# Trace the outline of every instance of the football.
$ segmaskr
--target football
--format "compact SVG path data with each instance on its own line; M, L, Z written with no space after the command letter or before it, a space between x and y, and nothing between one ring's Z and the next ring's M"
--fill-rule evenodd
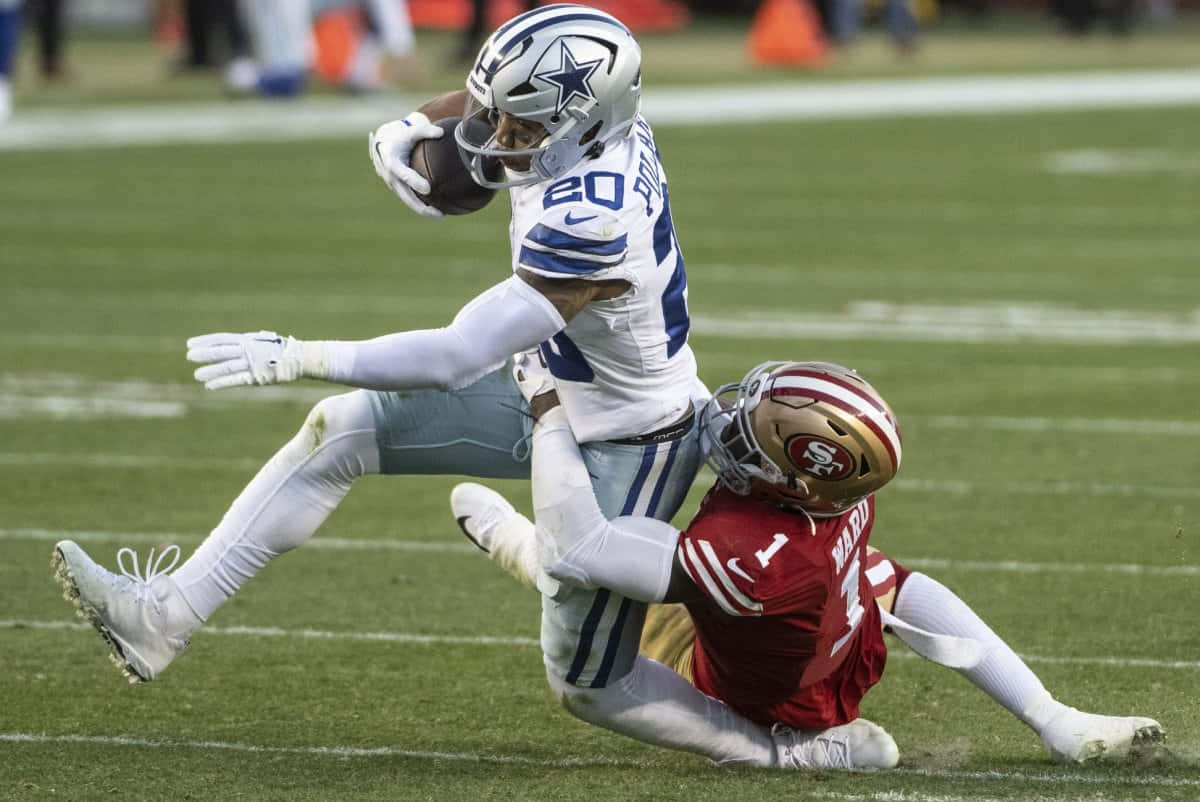
M415 144L409 161L414 170L429 181L431 189L427 195L418 195L421 200L448 215L461 215L477 211L487 205L496 194L495 190L478 185L471 176L455 139L454 131L461 117L453 116L438 120L433 123L445 132L441 138L420 140ZM502 167L495 159L485 162L485 175L492 180L499 179Z

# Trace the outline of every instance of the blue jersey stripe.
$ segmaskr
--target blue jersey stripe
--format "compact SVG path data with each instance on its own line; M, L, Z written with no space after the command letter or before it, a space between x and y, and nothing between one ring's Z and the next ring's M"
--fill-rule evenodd
M623 630L631 605L631 600L627 598L622 598L621 604L610 634L601 663L593 680L590 684L590 688L602 688L606 686L622 640Z
M519 255L519 263L531 268L568 275L584 275L613 267L619 265L624 259L609 263L592 261L581 259L575 259L552 253L540 251L522 246Z
M627 233L611 240L599 240L580 237L539 223L526 234L526 239L549 249L576 251L583 254L603 256L615 255L627 251Z
M585 667L591 652L592 643L601 619L606 608L610 593L607 589L599 589L581 630L579 642L572 664L565 679L568 684L575 684Z

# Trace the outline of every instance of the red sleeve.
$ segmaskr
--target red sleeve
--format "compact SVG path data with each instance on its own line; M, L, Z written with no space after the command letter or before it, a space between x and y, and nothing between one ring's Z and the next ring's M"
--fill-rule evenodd
M814 562L814 555L806 548L811 540L809 531L799 532L795 516L772 515L742 515L726 513L698 517L681 536L678 554L682 566L699 589L727 614L735 616L775 615L820 604L825 595L824 564Z

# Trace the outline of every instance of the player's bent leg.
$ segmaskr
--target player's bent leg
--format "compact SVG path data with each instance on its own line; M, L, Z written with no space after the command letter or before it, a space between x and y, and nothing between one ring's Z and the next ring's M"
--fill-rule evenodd
M452 474L497 478L529 478L529 439L532 426L525 403L507 365L464 388L454 391L425 390L406 392L376 392L369 395L377 431L381 473L389 475L430 474Z
M695 642L695 626L685 606L681 604L651 604L648 609L638 650L642 656L665 665L692 683L692 658Z
M775 736L768 728L748 720L717 699L705 695L669 667L636 653L646 606L602 590L589 592L564 587L554 598L543 594L542 644L549 685L566 709L578 718L647 743L701 754L720 764L797 768L784 760L795 739L790 732Z
M219 524L183 565L169 576L156 564L140 575L137 565L117 576L96 564L77 545L64 540L55 550L56 571L70 598L103 635L123 667L143 681L150 681L182 651L193 631L272 558L305 542L340 502L358 476L378 471L378 452L371 409L364 390L326 398L315 406L298 433L268 461L233 503Z
M631 444L627 442L596 442L582 444L581 451L593 483L597 501L606 518L613 519L622 516L639 516L668 521L675 515L687 494L702 462L698 429L694 424L691 429L677 439L643 444Z
M546 663L569 684L598 688L624 676L634 665L646 606L603 589L590 591L563 586L560 593L543 597L542 647ZM638 515L669 520L681 503L699 466L700 450L695 424L684 435L668 441L642 444L618 443L588 443L582 449L601 512L609 520L620 516Z
M891 559L877 548L868 545L865 572L868 579L871 583L874 597L882 609L889 613L893 612L894 604L899 581L906 577L909 572Z
M551 665L546 666L551 689L566 709L580 719L647 743L701 754L722 765L779 766L779 752L769 730L744 719L722 703L703 694L668 667L640 656L624 676L599 689L568 683Z
M478 548L518 581L531 588L536 588L540 569L538 543L534 523L518 512L500 493L477 483L465 482L457 485L452 489L450 500L452 514L465 536Z
M1165 732L1159 723L1149 718L1100 716L1080 712L1055 700L1028 666L965 602L944 585L919 572L913 572L902 578L896 598L895 610L897 617L931 632L976 640L983 644L986 651L984 659L977 664L959 671L996 701L1038 733L1053 758L1059 762L1081 762L1099 758L1120 759L1139 755L1159 748L1165 740Z

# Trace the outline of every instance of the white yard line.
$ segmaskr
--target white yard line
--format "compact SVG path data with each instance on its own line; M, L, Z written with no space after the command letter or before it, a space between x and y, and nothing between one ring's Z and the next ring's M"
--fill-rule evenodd
M175 418L183 417L186 413L186 407L182 402L160 401L146 401L97 397L44 395L28 396L0 393L0 420L7 419L35 417L46 417L54 419Z
M23 744L59 743L122 747L212 750L254 753L323 756L342 758L368 757L392 757L543 766L547 768L601 766L634 767L653 767L662 764L656 761L621 760L605 758L564 757L545 759L517 755L441 752L387 746L383 747L329 746L288 747L218 741L175 739L149 739L118 735L108 736L75 734L55 735L43 733L0 732L0 742ZM1147 775L1096 775L1071 771L1034 773L1018 771L966 771L898 768L889 775L1002 782L1014 781L1050 785L1083 785L1200 788L1200 779ZM949 797L926 797L910 791L907 796L893 796L903 792L889 791L860 797L832 794L826 798L870 799L888 802L953 799Z
M511 636L463 636L392 632L357 632L302 629L284 629L276 627L232 626L205 626L202 631L216 635L280 638L294 638L306 640L357 641L413 644L434 644L539 647L539 640L533 637ZM77 621L0 620L0 629L63 630L90 629L92 625Z
M464 636L394 632L362 632L242 626L205 626L202 631L207 634L242 637L290 638L306 640L344 641L429 645L444 644L537 648L540 642L535 637L482 635L476 636ZM1020 655L1026 662L1037 664L1062 665L1096 665L1118 668L1147 668L1169 670L1200 670L1200 661L1164 660L1110 656L1056 656ZM44 620L0 619L0 630L90 630L90 624L68 620ZM914 653L897 649L889 652L889 659L921 659Z
M824 341L877 340L915 342L949 342L973 344L1026 342L1071 345L1195 344L1200 341L1200 321L1193 315L1142 314L1123 309L1090 311L1058 307L1009 306L1006 310L946 305L916 307L878 302L871 305L857 303L844 310L822 314L801 312L775 317L766 310L761 314L742 317L699 315L692 317L694 334L739 339L800 339Z
M1019 482L971 482L963 480L930 480L914 478L896 479L888 486L899 492L961 495L998 494L1033 497L1069 497L1111 499L1147 498L1177 501L1200 500L1200 487L1132 484L1115 484L1073 481ZM193 458L146 455L77 454L29 452L0 452L0 467L22 468L34 465L77 466L113 469L135 469L169 467L202 470L252 470L262 465L266 459L228 458Z
M75 409L79 415L96 414L110 405L122 405L173 414L190 406L220 406L253 403L310 405L345 389L327 384L280 385L265 387L237 388L215 392L204 391L197 383L164 382L136 379L118 381L68 373L0 373L0 418L8 411L57 410L65 414ZM1089 418L1075 417L908 415L904 421L941 429L988 429L1006 431L1102 433L1127 435L1200 436L1200 420ZM1113 369L1098 368L1091 372L1076 369L1074 376L1082 380L1127 381L1141 385L1148 381L1178 381L1182 376L1178 370L1155 373L1134 370L1124 374ZM1043 375L1057 375L1066 366L1046 366L1039 371ZM885 372L883 368L872 364L859 366L873 374Z
M1089 310L1074 307L1027 303L989 304L897 304L881 301L862 301L828 313L793 311L773 313L768 309L745 315L693 315L692 334L738 340L799 339L818 341L868 341L982 344L1016 343L1071 345L1146 345L1171 346L1200 344L1200 315L1199 311L1167 313L1122 309ZM179 351L179 339L148 336L91 334L49 334L33 332L0 331L0 344L13 348L61 351L122 352L131 351L159 352Z
M965 481L909 479L896 479L888 486L901 491L972 496L994 494L1026 496L1076 497L1113 499L1146 498L1182 501L1200 499L1200 487L1114 484L1094 482L1065 481L977 483Z
M263 465L265 459L245 458L205 458L146 455L123 455L96 453L68 453L0 452L0 466L26 467L40 465L125 469L164 468L202 470L255 470Z
M1130 563L1042 562L963 560L939 558L909 557L897 554L894 559L909 568L1004 573L1094 573L1151 577L1200 576L1200 565L1159 565ZM156 545L169 543L188 544L199 543L202 535L173 532L137 532L27 528L0 528L0 540L27 540L53 542L66 539L84 543L108 543ZM410 551L473 555L479 552L474 546L462 541L415 541L387 538L359 539L319 535L305 543L305 549Z
M1045 171L1057 174L1112 175L1131 173L1165 173L1173 175L1200 173L1200 155L1162 150L1129 148L1131 149L1083 149L1053 152L1045 156L1043 163Z
M0 539L19 540L57 541L67 539L83 542L139 543L153 545L164 543L199 543L203 535L168 532L126 532L59 530L32 528L18 529L0 529ZM479 549L464 541L412 541L392 539L358 539L321 536L315 536L304 545L308 549L360 550L436 552L458 554L479 554ZM448 531L455 528L450 524Z
M1005 113L1056 110L1153 107L1200 104L1200 70L1160 70L1154 71L1072 73L1013 76L971 76L907 79L843 81L765 86L714 86L647 91L644 103L647 118L658 126L736 124L745 122ZM425 99L414 96L389 94L355 99L307 98L288 103L257 101L239 103L168 105L94 109L20 110L0 131L0 150L116 147L120 146L359 137Z
M1160 435L1165 436L1200 436L1200 421L1073 418L974 416L906 416L905 421L912 420L933 428L950 429L984 429L1004 431L1097 433L1142 436Z
M129 746L147 748L182 748L274 754L286 754L339 757L393 757L558 767L613 766L650 766L649 762L600 758L576 758L568 757L546 760L516 755L495 755L468 753L454 753L386 747L369 748L346 746L286 747L215 741L175 740L154 740L122 736L56 735L30 733L0 733L0 742L19 743L72 743L111 746Z

